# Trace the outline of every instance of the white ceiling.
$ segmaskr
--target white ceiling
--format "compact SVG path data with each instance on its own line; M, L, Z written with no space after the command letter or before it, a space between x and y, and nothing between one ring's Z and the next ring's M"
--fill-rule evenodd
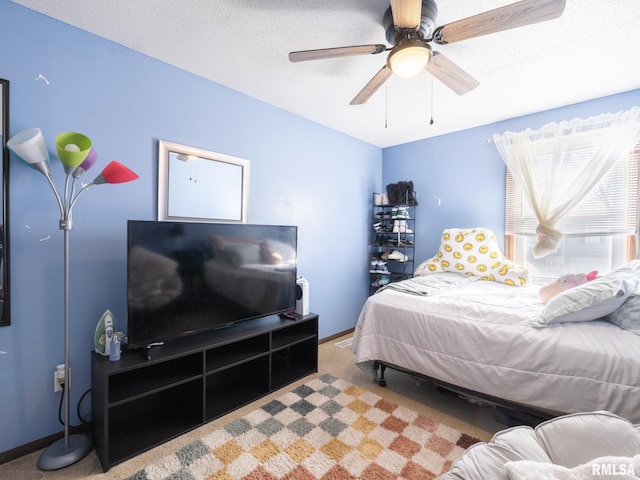
M428 124L431 114L431 77L426 71L409 80L393 76L365 105L349 106L349 102L384 64L386 54L292 63L288 59L288 51L386 42L381 20L390 0L42 0L11 0L17 3L248 95L377 146L386 147L456 131L624 91L640 88L640 3L636 0L567 0L564 14L555 20L442 46L431 45L481 82L478 88L463 96L457 96L436 79L433 94L433 125ZM512 3L516 0L439 0L437 26Z

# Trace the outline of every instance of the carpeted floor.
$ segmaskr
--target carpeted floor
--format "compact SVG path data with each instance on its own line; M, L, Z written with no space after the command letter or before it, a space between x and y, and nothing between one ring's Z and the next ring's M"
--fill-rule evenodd
M0 479L15 480L69 480L74 479L113 480L126 479L148 466L210 434L290 391L324 374L330 374L351 384L362 388L390 402L407 408L431 420L485 441L506 426L495 421L493 408L473 405L454 395L443 395L432 386L402 373L386 370L387 388L381 387L374 383L372 372L357 367L354 363L354 356L348 346L341 347L336 343L347 341L350 335L334 340L321 344L319 348L319 373L304 378L276 392L164 444L141 454L116 466L104 474L94 451L77 463L59 471L44 472L37 469L37 460L41 452L36 452L4 464L0 465Z
M361 387L355 386L330 374L322 374L236 420L165 457L131 476L126 480L276 480L285 479L308 480L402 479L411 480L427 480L447 471L453 461L478 439L387 400Z

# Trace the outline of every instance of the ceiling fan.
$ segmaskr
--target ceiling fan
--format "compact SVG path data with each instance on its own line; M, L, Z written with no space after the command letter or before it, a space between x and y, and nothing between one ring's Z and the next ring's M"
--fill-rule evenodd
M392 73L404 77L411 77L425 69L457 94L462 95L474 89L480 84L470 75L441 53L432 49L429 43L433 42L439 45L444 45L488 34L558 18L563 12L566 0L524 0L434 28L437 15L437 8L435 0L391 0L391 5L385 14L383 20L387 41L392 47L381 44L361 45L289 52L290 62L295 62L379 53L390 51L386 63L354 98L349 104L354 105L364 104L384 83Z

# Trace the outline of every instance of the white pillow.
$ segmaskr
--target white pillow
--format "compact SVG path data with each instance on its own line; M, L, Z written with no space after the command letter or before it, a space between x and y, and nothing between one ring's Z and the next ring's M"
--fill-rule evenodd
M565 291L557 295L550 300L537 318L531 323L531 327L545 327L551 323L578 322L592 321L607 316L619 308L636 288L638 282L627 272L614 271L606 275Z
M626 264L616 269L615 272L624 273L629 273L637 275L640 273L640 259L635 259L630 261Z
M605 319L625 330L628 330L635 334L640 335L640 296L636 295L631 295L626 300L619 308L607 316Z
M609 456L597 458L585 464L570 468L550 463L537 462L528 460L514 461L505 463L505 469L510 480L592 480L599 478L617 480L629 479L630 480L637 479L640 474L640 454L633 457L627 457Z

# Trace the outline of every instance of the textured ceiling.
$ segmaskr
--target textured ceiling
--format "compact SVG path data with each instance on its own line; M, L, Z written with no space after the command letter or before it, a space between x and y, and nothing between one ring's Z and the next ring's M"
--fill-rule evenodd
M458 96L436 80L431 92L432 78L426 71L409 80L393 76L365 105L349 106L351 100L385 62L386 54L294 63L288 62L288 51L386 42L381 20L390 0L55 0L11 0L17 3L248 95L377 146L385 147L417 140L624 91L640 88L640 62L637 50L640 40L640 2L636 0L567 0L564 13L559 19L443 46L432 45L479 81L478 88L463 96ZM438 0L437 26L515 2L510 0ZM434 125L429 123L433 107Z

